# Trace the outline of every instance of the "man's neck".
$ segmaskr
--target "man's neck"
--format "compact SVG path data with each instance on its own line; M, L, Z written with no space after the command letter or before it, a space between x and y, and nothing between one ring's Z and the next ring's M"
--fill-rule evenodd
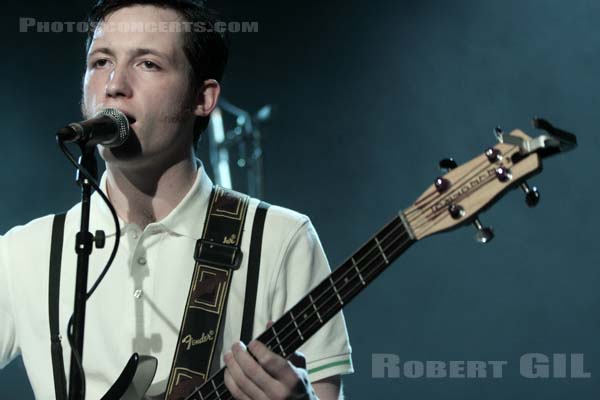
M120 218L129 223L135 223L143 230L148 224L163 219L178 205L188 192L197 178L198 169L193 158L187 158L164 169L154 170L142 169L133 171L121 169L107 164L107 187L108 195Z

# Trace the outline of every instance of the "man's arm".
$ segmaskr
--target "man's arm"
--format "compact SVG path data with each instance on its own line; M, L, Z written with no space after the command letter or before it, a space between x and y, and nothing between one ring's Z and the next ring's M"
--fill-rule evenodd
M9 277L8 270L8 263L6 262L5 251L6 239L0 235L0 369L4 367L18 355L18 348L13 311L11 300L12 283Z
M301 353L296 353L294 362L301 365L297 367L289 361L271 351L263 344L255 340L249 344L248 349L242 343L236 343L228 353L224 356L227 367L225 374L225 385L236 400L287 400L291 399L306 400L342 400L341 377L337 375L317 381L311 386L305 366L305 361Z
M312 384L315 392L320 400L343 400L342 379L340 375L334 375L334 376L323 379L316 382Z

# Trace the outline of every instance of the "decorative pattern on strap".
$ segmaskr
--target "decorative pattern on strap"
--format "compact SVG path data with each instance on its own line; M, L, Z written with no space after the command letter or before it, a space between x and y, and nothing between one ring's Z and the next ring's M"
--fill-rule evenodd
M166 400L183 399L206 381L212 364L221 327L233 273L241 264L242 253L240 249L244 224L248 207L249 197L234 191L215 186L212 192L202 238L197 242L194 254L195 266L167 388Z

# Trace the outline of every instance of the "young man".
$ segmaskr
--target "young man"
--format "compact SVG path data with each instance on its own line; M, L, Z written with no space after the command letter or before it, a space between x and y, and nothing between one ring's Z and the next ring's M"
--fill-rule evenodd
M83 83L82 112L87 119L105 108L118 108L130 118L132 136L125 145L114 149L98 147L107 169L100 183L116 209L122 229L121 245L113 266L88 304L83 362L87 379L87 399L99 399L113 383L132 352L154 355L160 362L149 395L164 392L172 361L194 265L192 256L196 240L201 236L212 184L194 155L194 145L218 99L227 50L221 35L196 32L122 29L140 23L145 27L200 20L209 25L214 22L204 9L190 0L172 1L112 1L100 1L92 11L91 20L100 22L88 41L87 64ZM295 366L254 340L247 347L239 342L250 234L258 200L250 200L241 248L244 255L241 267L233 275L224 324L219 367L226 366L225 384L235 399L337 399L341 397L341 375L352 371L350 349L341 312L300 349L306 356L306 366ZM21 353L37 399L53 398L47 310L48 264L52 215L11 230L0 241L0 367ZM265 223L253 334L257 336L329 273L329 266L309 218L275 205L269 209ZM72 310L75 273L74 236L79 227L80 205L74 206L66 216L61 278L60 331L66 338L66 323ZM104 230L108 238L104 249L95 249L90 260L90 284L98 277L112 248L115 232L108 210L97 194L93 195L90 231ZM64 359L68 371L71 350L64 340Z

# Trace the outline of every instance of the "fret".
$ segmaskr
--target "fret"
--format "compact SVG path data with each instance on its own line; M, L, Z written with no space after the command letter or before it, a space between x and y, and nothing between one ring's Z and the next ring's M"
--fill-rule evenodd
M344 306L344 302L338 291L334 282L331 276L330 275L329 280L334 291L337 297L340 304L340 305Z
M210 394L212 391L206 381L206 383L201 386L197 388L194 394L197 394L201 400L203 400L206 398L210 398ZM219 375L215 375L211 380L215 381L214 380L218 379ZM225 370L222 371L225 372Z
M185 398L184 400L204 400L202 396L199 391L199 387L196 387L192 393L186 397ZM154 399L154 397L144 397L144 399L148 398L150 399ZM162 399L163 397L161 396L160 398Z
M314 307L311 304L310 295L305 297L300 301L289 311L290 319L292 314L294 320L301 329L302 338L307 339L306 324L312 319L310 318L315 319ZM312 289L311 293L316 293L316 289Z
M207 382L198 389L197 392L201 399L209 398L213 397L211 395L213 391L212 391L211 387L207 383L209 382ZM212 382L218 381L219 377L224 383L224 371L223 369L223 373L215 375L211 381Z
M374 242L370 242L371 246L365 246L361 251L363 256L353 257L350 259L334 272L333 277L335 281L339 285L338 289L345 303L348 303L347 293L349 288L357 286L361 289L365 288L376 275L375 271L387 267L388 264L378 249Z
M312 297L312 291L310 295L309 293L309 298L313 308L314 308L316 314L318 318L322 325L323 323L323 321L319 312Z
M221 400L221 396L220 395L217 387L214 380L211 380L212 385L214 390L216 394L218 399Z
M282 345L280 341L277 333L275 330L274 325L272 325L271 328L272 331L279 347L281 351L281 355L284 357L286 357L286 353L285 349Z
M383 257L386 264L389 264L389 261L384 251L378 238L376 237L374 238L377 248L378 248L380 252Z
M357 275L359 278L363 286L366 286L366 283L356 262L354 257L351 257L352 264L357 273Z
M351 293L357 289L361 289L365 287L360 280L353 267L352 268L348 268L343 280L341 278L336 280L338 283L338 288L339 294L343 299L346 304L351 298Z
M277 341L279 346L277 348L282 352L284 357L293 352L297 348L296 344L299 342L302 343L306 340L305 333L300 329L305 327L302 321L298 322L294 316L293 310L296 312L302 311L303 304L309 307L309 311L313 319L305 319L310 326L313 322L318 324L311 307L305 300L303 302L299 303L281 317L273 326L274 329L268 329L270 336L276 335L269 341Z
M277 340L280 345L279 348L285 349L285 353L289 354L288 347L290 343L290 340L298 340L298 335L293 323L292 318L289 311L277 319L277 323L273 324L273 329L268 331L273 335L275 333L276 335L275 340Z
M405 215L404 212L399 212L399 217L398 217L401 221L403 227L405 231L409 236L411 240L415 240L417 238L416 237L410 225L407 220Z
M304 342L305 340L301 331L292 312L292 310L291 309L289 313L291 317L291 318L297 332L298 332L300 339Z
M269 344L272 342L273 338L273 332L271 329L267 329L269 330L264 331L257 339L262 343L266 345L269 349L270 350L272 350L272 346Z

